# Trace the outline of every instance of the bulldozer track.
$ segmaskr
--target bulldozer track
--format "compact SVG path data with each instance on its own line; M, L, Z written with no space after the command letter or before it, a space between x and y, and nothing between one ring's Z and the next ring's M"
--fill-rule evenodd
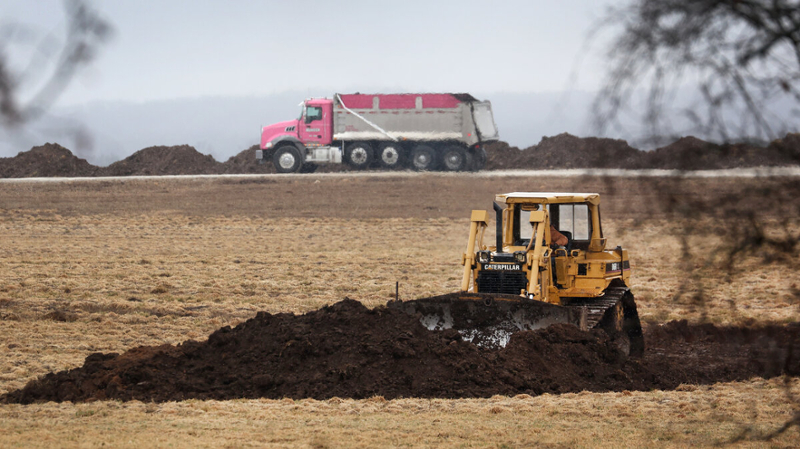
M631 356L639 357L643 355L645 346L641 326L633 297L628 287L623 285L616 285L607 289L602 297L596 298L582 298L573 300L570 304L564 306L568 308L579 309L585 314L585 329L602 329L613 338L622 337L626 347L625 351Z
M617 305L628 290L629 291L627 287L610 287L601 298L589 298L573 302L566 306L571 308L586 309L586 328L589 329L595 328L600 322L606 313L608 309L612 308Z

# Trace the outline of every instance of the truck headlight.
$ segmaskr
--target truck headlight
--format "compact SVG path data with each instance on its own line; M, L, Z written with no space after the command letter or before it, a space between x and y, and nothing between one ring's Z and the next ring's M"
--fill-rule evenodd
M526 252L520 251L514 253L515 260L520 263L525 263L526 259Z
M488 251L481 251L477 253L477 261L483 264L488 263L490 259L490 255Z
M273 146L273 142L269 142L265 145L265 149L272 148Z

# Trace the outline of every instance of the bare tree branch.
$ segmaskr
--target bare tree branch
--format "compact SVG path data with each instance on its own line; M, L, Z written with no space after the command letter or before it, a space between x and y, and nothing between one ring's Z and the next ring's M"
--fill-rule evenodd
M53 73L42 86L26 101L21 99L20 87L27 74L13 73L8 60L8 54L4 47L10 44L0 42L0 123L7 128L19 127L43 114L56 100L80 69L93 61L99 48L112 34L112 27L84 0L64 0L64 12L67 23L66 38L59 55L51 61L45 61L50 67L38 67L42 70L51 69ZM13 30L0 30L0 35L11 35ZM6 28L14 26L8 24Z
M769 116L769 104L776 100L790 98L800 105L800 3L796 0L632 0L627 6L611 9L605 23L622 27L608 54L611 66L605 86L594 103L595 127L602 134L612 127L619 126L618 120L623 111L632 107L638 90L648 91L643 120L648 132L653 136L666 133L663 122L670 106L664 100L666 90L696 84L706 110L702 115L694 107L684 113L693 120L693 129L682 131L698 133L720 140L749 136L772 141L794 124L781 123L778 117ZM738 111L743 112L740 122L735 124Z

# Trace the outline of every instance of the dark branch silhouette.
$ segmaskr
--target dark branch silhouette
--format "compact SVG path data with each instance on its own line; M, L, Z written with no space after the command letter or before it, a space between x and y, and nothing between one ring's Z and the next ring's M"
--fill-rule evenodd
M14 43L13 37L24 28L18 24L7 24L0 28L0 34L3 38L0 42L0 123L7 128L18 128L39 117L51 106L68 85L79 70L94 60L100 47L112 35L112 27L84 0L64 0L64 11L66 23L66 36L59 53L52 57L45 57L43 61L38 54L33 57L31 63L31 70L20 73L13 71L8 59L8 47ZM23 100L20 87L34 71L49 71L53 73L27 100Z
M646 92L644 112L640 115L650 137L695 133L726 142L735 138L750 137L769 141L777 138L796 125L800 100L800 2L788 0L634 0L626 6L611 10L605 23L622 27L608 52L611 67L605 86L594 104L595 125L600 134L620 126L619 117L635 108L640 92ZM673 92L695 84L700 101L682 111L684 117L692 124L692 128L676 130L668 118ZM769 113L770 105L778 101L791 101L795 117L787 123L784 117L777 117Z
M800 0L630 0L625 7L611 9L605 26L619 26L619 32L608 53L611 66L605 83L594 104L595 127L602 134L621 128L621 117L636 110L643 91L645 97L641 122L651 143L666 137L694 133L725 142L745 138L776 140L790 129L797 130L800 102ZM768 180L762 187L748 191L733 188L728 195L707 200L695 195L681 197L666 195L659 206L677 223L681 223L680 236L684 261L706 260L705 270L717 265L731 280L738 265L747 258L760 257L765 264L783 264L797 270L800 251L800 183L790 178ZM800 401L792 390L792 381L786 377L785 392L793 408L792 417L774 431L759 433L749 424L729 442L748 440L769 440L800 424ZM675 93L688 87L697 87L697 102L681 112L691 125L689 129L675 129L671 119ZM711 286L695 271L687 269L685 282L675 301L693 290L692 302L705 310L704 292ZM650 188L660 192L680 191L681 177L664 182L650 181ZM779 102L791 104L795 117L777 117L770 113L770 106ZM795 163L800 162L800 156L792 146L779 141L772 147ZM719 237L719 243L710 249L698 250L689 243L707 236ZM783 367L788 360L774 360Z

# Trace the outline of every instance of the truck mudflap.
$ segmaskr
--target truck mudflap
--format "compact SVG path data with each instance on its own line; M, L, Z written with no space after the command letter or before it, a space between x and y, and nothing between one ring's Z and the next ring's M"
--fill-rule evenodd
M586 329L587 312L585 308L563 307L514 295L467 293L452 293L443 295L407 301L390 301L386 306L400 309L411 315L419 314L421 323L429 330L455 329L461 334L463 339L482 347L505 347L514 333L525 330L541 329L557 323L567 323L575 325L584 330Z

